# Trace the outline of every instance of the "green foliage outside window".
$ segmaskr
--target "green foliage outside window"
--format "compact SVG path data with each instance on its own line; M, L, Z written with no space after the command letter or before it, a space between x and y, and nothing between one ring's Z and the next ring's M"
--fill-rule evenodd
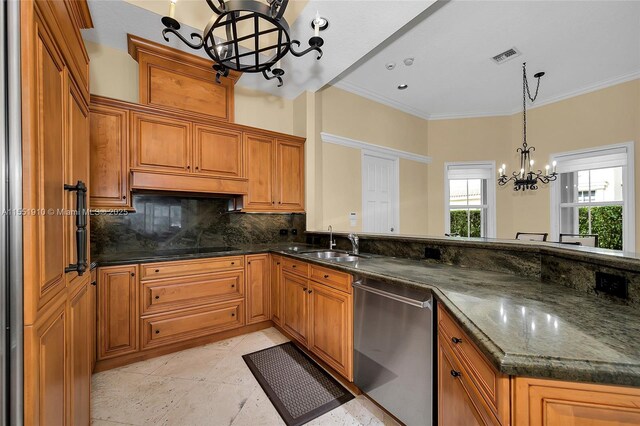
M468 221L467 210L450 210L450 232L459 234L462 237L481 237L481 210L470 210L469 214L471 235L468 235Z
M591 207L591 232L589 232L589 218L588 207L583 207L579 208L579 234L598 234L598 247L618 250L622 250L623 244L622 223L622 206L601 206L599 207Z

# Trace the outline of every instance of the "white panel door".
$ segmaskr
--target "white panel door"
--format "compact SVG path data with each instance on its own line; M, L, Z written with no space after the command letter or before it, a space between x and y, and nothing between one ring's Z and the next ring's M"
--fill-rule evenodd
M398 160L373 154L363 153L362 161L363 171L363 231L373 233L398 233L399 229L398 220L398 172L397 168Z

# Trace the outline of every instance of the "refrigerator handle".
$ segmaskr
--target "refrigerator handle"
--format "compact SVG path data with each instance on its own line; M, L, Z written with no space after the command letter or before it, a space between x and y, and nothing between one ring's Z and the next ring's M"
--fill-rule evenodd
M72 272L77 272L79 277L83 275L87 268L86 250L87 246L87 232L86 228L87 224L87 204L86 200L87 194L87 188L85 183L79 180L76 185L72 185L64 184L64 190L76 192L77 196L76 201L76 243L77 263L71 264L65 268L65 273Z

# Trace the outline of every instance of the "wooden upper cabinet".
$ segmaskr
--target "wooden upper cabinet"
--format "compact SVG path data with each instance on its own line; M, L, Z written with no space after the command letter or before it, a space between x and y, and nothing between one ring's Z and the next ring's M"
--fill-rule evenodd
M190 121L156 115L134 112L131 119L131 141L133 155L132 166L137 169L154 171L177 172L185 173L191 171L191 125Z
M120 266L100 268L98 276L98 359L104 359L137 351L139 347L138 308L138 282L137 277L138 265Z
M131 208L128 179L129 147L128 141L129 113L128 109L112 106L108 106L92 98L90 114L90 137L91 153L90 157L91 169L90 207L94 209L105 208Z
M216 83L216 73L212 68L212 62L199 56L191 55L165 45L152 42L129 34L128 39L129 54L139 63L139 93L140 103L169 110L188 112L208 121L212 119L229 122L234 122L234 84L241 74L231 71L228 77L220 77L220 83Z
M275 179L274 167L275 163L275 153L273 148L275 140L272 138L245 133L244 137L246 168L246 174L249 186L244 205L245 210L275 210L275 205L274 189Z
M246 284L247 288L246 299L247 324L270 320L270 301L271 297L270 288L270 279L271 271L269 258L268 254L253 255L246 256Z
M310 301L310 316L309 349L315 353L337 371L349 380L353 380L353 356L353 312L351 295L324 285L312 282L309 289Z
M243 177L243 167L242 136L241 132L214 127L196 125L194 129L194 156L195 172L214 176L231 177Z
M304 186L305 182L304 173L304 143L284 140L276 140L276 189L277 209L287 211L304 211Z

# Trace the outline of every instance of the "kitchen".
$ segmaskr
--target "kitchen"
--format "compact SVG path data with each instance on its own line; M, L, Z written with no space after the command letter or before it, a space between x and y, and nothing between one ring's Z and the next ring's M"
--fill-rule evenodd
M2 382L2 424L323 425L327 424L486 425L640 425L640 267L635 210L635 141L640 138L640 1L397 1L393 8L381 1L28 0L3 2L3 115L1 260Z

